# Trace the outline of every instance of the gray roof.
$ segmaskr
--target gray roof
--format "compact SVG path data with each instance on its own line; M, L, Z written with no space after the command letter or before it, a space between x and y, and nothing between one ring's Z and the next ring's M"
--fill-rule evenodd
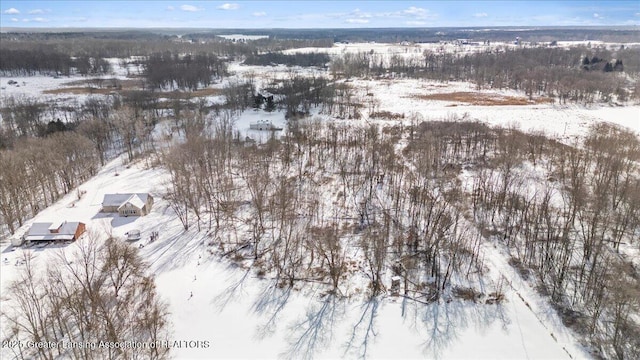
M126 193L124 194L105 194L102 204L103 207L108 206L115 207L119 207L132 198L135 194L142 202L146 204L148 199L149 193Z
M31 241L50 240L72 240L78 227L81 222L65 222L61 223L59 229L57 233L51 233L50 229L54 223L50 222L45 223L33 223L31 227L25 236L25 240Z

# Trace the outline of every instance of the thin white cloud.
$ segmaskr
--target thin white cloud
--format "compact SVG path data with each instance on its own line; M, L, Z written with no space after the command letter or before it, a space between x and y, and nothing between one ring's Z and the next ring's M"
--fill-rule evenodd
M4 14L20 14L20 11L18 9L14 8L10 8L6 10L5 9Z
M29 22L30 20L26 18L22 19L22 22Z
M372 18L374 14L363 12L356 8L350 15L351 17L358 18Z
M44 10L40 9L33 9L28 12L28 14L44 14L45 12Z
M251 14L255 17L263 17L267 15L267 13L265 12L254 12Z
M173 6L167 6L166 10L169 11L174 11L175 9L175 7Z
M348 23L353 24L364 24L369 23L369 21L368 19L356 18L352 18L344 20Z
M413 6L401 10L381 12L367 12L357 8L349 12L319 13L311 14L307 14L298 17L294 20L301 21L320 21L330 19L334 19L351 24L364 24L382 21L390 19L396 19L407 25L413 26L424 25L438 18L438 15L427 9Z
M407 9L403 10L403 14L410 15L420 18L420 17L424 17L427 15L428 11L427 9L412 6Z
M16 18L11 18L11 21L13 22L17 22L20 20Z
M219 6L218 5L218 9L223 10L237 10L239 7L239 5L235 3L226 3Z
M191 12L196 12L201 10L201 9L195 6L191 5L181 5L180 8L182 11Z
M44 18L40 17L37 17L33 19L33 21L38 22L48 22L48 20Z
M593 13L593 18L598 19L603 19L603 16L597 13Z
M481 13L475 13L473 16L477 18L487 17L488 15L488 14L483 12Z

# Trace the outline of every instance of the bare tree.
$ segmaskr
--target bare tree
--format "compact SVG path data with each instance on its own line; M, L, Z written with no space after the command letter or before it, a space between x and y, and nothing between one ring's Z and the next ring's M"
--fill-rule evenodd
M117 344L127 341L147 343L154 342L155 346L133 347L120 346L90 347L48 347L28 349L21 356L50 359L64 357L92 359L111 358L148 358L161 359L169 357L168 349L160 342L168 340L169 328L167 307L158 297L151 276L145 274L145 266L135 249L126 244L110 239L102 243L92 237L79 241L72 255L61 251L55 264L50 264L47 272L36 275L34 260L26 253L25 266L20 278L10 284L6 295L9 306L2 315L15 338L21 340L58 342L61 338L68 342Z

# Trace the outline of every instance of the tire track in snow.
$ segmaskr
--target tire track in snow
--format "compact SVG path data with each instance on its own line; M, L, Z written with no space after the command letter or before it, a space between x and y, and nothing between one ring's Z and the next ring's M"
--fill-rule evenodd
M570 359L574 359L573 354L563 345L559 341L552 331L550 326L537 313L521 293L521 291L514 286L514 280L519 282L524 286L527 291L533 291L535 295L538 295L545 304L547 304L547 300L530 288L528 284L521 279L519 274L507 274L507 270L515 271L513 268L505 259L506 254L504 254L497 248L498 244L486 242L482 246L482 250L485 254L484 259L490 262L493 268L497 273L498 279L503 278L511 289L528 309L535 318L549 334L552 339L560 346L569 357ZM514 312L521 336L524 340L517 315L517 312ZM526 354L526 349L523 342L523 347ZM573 339L573 334L568 335Z

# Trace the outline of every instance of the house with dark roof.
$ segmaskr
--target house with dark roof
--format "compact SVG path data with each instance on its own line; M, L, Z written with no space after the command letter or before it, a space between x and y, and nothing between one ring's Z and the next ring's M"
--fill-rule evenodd
M24 240L28 242L53 241L74 241L80 237L86 230L85 224L81 222L70 222L65 221L59 222L33 223L29 230L24 236Z
M121 216L142 216L146 215L150 212L153 205L153 197L147 193L127 193L125 194L105 194L102 204L102 212L113 213L117 213Z

